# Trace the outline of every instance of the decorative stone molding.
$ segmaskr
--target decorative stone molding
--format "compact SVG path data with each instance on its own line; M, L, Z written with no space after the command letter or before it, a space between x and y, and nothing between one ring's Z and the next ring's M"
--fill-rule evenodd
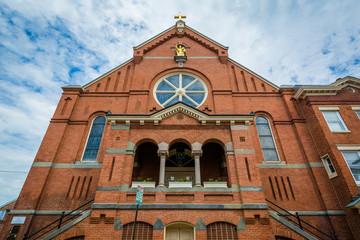
M352 144L337 144L336 146L338 150L343 151L360 151L360 145Z
M169 144L168 144L165 142L160 142L162 143L158 144L158 152L165 152L163 153L167 152L168 155L168 150Z
M191 144L192 150L195 151L199 151L200 149L200 152L202 148L202 144L198 142L194 142L196 143Z
M250 125L253 121L254 117L254 113L246 114L208 114L204 112L181 102L179 102L166 108L160 110L151 114L115 114L107 113L107 118L110 124L114 125L115 123L119 123L128 125L132 122L140 123L141 126L146 122L152 122L157 125L163 120L178 113L182 113L187 115L198 120L202 125L206 125L207 122L222 123L229 123L233 126L238 123L242 123L246 125Z
M359 88L360 86L360 79L348 76L348 77L343 78L336 81L328 86L311 86L307 87L307 86L302 87L295 93L294 98L297 99L303 99L308 96L314 96L331 95L335 95L342 89L347 86Z
M228 142L228 143L224 145L224 150L226 155L233 155L235 154L233 146L233 143L232 142Z

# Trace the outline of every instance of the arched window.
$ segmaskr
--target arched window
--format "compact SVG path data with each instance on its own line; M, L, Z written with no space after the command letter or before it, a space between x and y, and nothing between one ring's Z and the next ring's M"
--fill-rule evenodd
M207 226L207 239L210 240L238 240L237 232L236 227L235 225L225 222L216 222L208 225Z
M83 157L82 161L96 161L101 141L106 121L106 118L103 116L99 116L94 119L93 123L87 143Z
M153 226L147 223L143 222L137 222L136 225L134 240L152 240L153 238ZM133 222L127 224L123 226L122 240L131 240L133 231L134 224Z
M258 133L265 161L270 161L274 162L275 161L279 161L279 159L274 140L272 134L270 126L268 120L264 117L260 116L255 118L255 120Z

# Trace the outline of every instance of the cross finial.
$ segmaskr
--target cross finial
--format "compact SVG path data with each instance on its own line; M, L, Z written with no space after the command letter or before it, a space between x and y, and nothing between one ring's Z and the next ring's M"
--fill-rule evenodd
M179 12L179 15L175 15L174 18L177 19L181 20L182 18L186 18L186 15L181 15L181 12Z

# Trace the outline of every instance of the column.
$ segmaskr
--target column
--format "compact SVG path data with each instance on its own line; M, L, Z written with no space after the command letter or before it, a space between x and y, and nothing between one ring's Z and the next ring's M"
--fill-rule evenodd
M163 142L158 145L159 149L158 150L158 154L160 158L160 164L159 181L159 187L164 187L165 185L165 167L166 159L168 155L168 144L164 142Z
M196 142L192 144L192 154L194 158L195 166L195 186L197 187L201 187L201 180L200 163L200 158L202 154L202 148L201 150L202 145L200 143Z

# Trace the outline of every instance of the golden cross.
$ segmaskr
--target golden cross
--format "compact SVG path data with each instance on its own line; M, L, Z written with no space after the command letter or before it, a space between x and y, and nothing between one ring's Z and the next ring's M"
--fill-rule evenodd
M179 12L179 15L175 15L174 18L177 19L181 20L182 18L186 18L186 15L181 15L181 12Z

